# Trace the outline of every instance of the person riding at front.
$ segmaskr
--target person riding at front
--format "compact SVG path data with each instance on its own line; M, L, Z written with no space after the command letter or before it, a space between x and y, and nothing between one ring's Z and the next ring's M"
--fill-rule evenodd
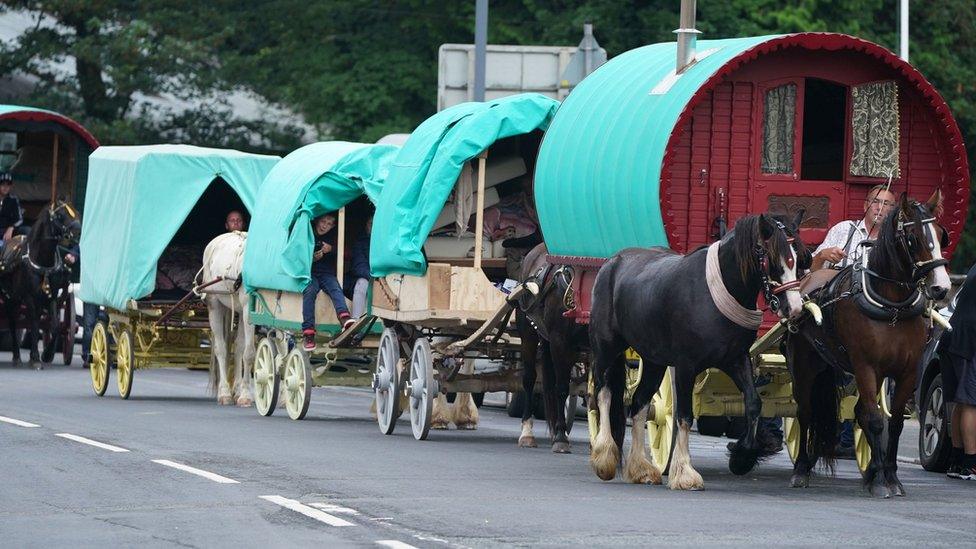
M345 298L337 277L337 247L336 214L327 213L313 220L314 241L310 281L303 293L303 320L302 327L305 350L315 349L315 304L318 293L321 289L331 298L339 321L344 329L355 322L351 316L346 305Z
M231 210L227 215L225 221L225 229L229 232L233 232L238 231L242 232L246 230L243 214L237 210Z
M864 217L857 221L842 221L831 228L823 241L813 254L812 272L827 267L840 269L862 259L862 255L867 253L867 248L860 246L863 241L876 239L880 231L882 221L897 204L895 194L887 190L885 185L877 185L869 190L864 202Z
M24 222L20 203L17 197L11 194L13 186L13 178L11 174L7 172L0 172L0 248L15 235L13 234L22 226Z

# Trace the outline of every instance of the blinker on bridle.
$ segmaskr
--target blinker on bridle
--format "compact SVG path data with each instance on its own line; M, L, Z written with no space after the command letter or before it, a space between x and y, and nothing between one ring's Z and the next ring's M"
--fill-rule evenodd
M925 246L929 252L935 251L935 241L931 231L927 230L927 226L936 222L935 216L924 217L928 213L920 203L912 201L912 207L922 214L918 221L913 220L909 221L903 220L904 212L899 212L897 223L898 240L905 248L910 258L914 258L913 254L918 246L917 238L906 231L906 227L911 227L919 224L925 239ZM935 269L949 264L944 258L934 259L923 261L915 261L912 273L912 282L919 282ZM944 247L949 245L947 232L944 228L940 240L940 245Z
M760 264L763 281L763 293L766 301L772 311L778 312L780 304L778 296L788 291L799 291L800 282L799 279L785 283L782 283L771 280L769 273L769 263L765 248L763 245L756 245L756 254ZM776 225L777 229L783 233L788 244L793 247L795 241L795 237L789 236L783 223L773 218L772 222ZM794 265L794 258L790 257L786 259L788 267L792 269Z

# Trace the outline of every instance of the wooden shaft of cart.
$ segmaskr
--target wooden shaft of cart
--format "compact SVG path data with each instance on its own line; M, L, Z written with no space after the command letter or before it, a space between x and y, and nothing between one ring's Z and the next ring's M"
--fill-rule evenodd
M337 253L336 268L337 280L341 288L343 282L344 265L346 214L345 207L339 208L337 219Z
M479 155L478 174L477 201L475 232L475 253L473 266L476 270L481 268L483 251L482 248L484 208L485 197L486 169L487 149Z

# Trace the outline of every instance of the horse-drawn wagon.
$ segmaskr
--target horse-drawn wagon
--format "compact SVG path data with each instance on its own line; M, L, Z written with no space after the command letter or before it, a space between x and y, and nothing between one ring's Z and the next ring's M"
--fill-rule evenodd
M249 321L264 332L258 340L254 371L256 408L263 415L272 415L280 394L284 397L287 411L292 419L302 419L308 411L313 386L369 386L372 374L371 360L379 329L368 307L354 325L344 331L329 296L318 293L315 305L316 347L308 351L302 346L303 293L310 280L314 239L312 221L322 215L337 211L337 243L335 273L343 274L347 244L366 234L370 205L378 199L389 166L397 152L397 147L343 142L323 142L305 146L289 154L270 171L259 192L244 259L244 283L249 292Z
M14 182L13 195L17 197L23 212L23 223L14 233L24 232L36 222L46 220L41 230L58 229L47 221L57 222L63 213L79 221L87 177L87 159L92 150L98 147L98 142L87 130L70 118L48 110L10 105L0 105L0 173L9 173ZM16 298L26 295L23 288L8 288L9 294L0 298L12 306L3 312L8 318L6 322L0 321L0 326L29 326L36 316L42 344L41 362L51 362L56 352L60 352L66 365L72 362L77 324L70 282L77 282L77 268L63 258L77 242L77 236L64 233L55 247L35 243L31 252L31 261L22 261L22 249L4 265L0 277L9 287L13 272L20 269L27 271L40 282L35 301L29 304ZM20 346L20 328L10 330L11 345ZM58 210L58 215L51 215L55 208L67 208Z
M629 247L667 246L683 254L714 242L747 213L765 211L792 216L804 211L796 238L812 245L821 241L830 227L846 219L860 219L868 190L879 183L921 199L941 190L944 211L941 222L954 244L963 229L969 193L968 169L960 133L944 101L918 71L882 47L849 36L820 33L699 41L681 32L680 43L662 43L635 49L616 57L585 79L559 108L540 150L535 185L536 200L552 263L571 268L574 306L568 314L584 324L590 322L595 277L606 259ZM716 369L705 370L690 384L677 385L672 367L667 370L653 401L646 426L656 464L668 469L676 439L675 391L691 390L694 399L681 407L697 416L743 415L747 405L733 380ZM755 342L751 352L764 417L794 418L796 414L790 371L779 349L780 333L775 332ZM786 421L786 440L792 456L800 443L795 421ZM839 417L851 418L855 392L848 387ZM866 466L867 445L859 442L859 465ZM591 406L591 424L599 420L599 412ZM764 331L772 324L786 328L766 316Z
M198 280L204 244L225 231L225 217L229 211L253 211L259 184L280 158L276 157L181 145L140 146L100 147L90 158L86 206L89 213L81 237L82 264L80 297L84 301L106 307L109 321L99 321L93 329L90 366L93 390L101 397L107 389L111 364L117 368L117 385L122 399L130 396L134 371L141 368L211 364L214 335L210 331L207 307L198 297L209 281ZM229 332L232 321L224 323ZM245 236L240 233L241 248Z
M454 421L460 428L473 428L476 421L470 393L520 390L520 373L516 365L520 341L511 322L512 298L504 287L505 278L514 278L496 243L484 239L485 208L499 201L501 192L516 193L528 188L541 135L559 103L537 94L526 94L480 103L466 103L444 110L425 121L410 136L393 163L378 204L369 258L374 276L371 313L384 321L374 383L379 428L386 434L392 434L400 409L400 394L407 398L414 437L425 440L432 425L446 428L447 418L439 415L447 392L458 393ZM475 359L495 359L496 368L475 373ZM456 234L447 236L431 235L432 230L446 226ZM470 219L474 218L472 234L467 233Z

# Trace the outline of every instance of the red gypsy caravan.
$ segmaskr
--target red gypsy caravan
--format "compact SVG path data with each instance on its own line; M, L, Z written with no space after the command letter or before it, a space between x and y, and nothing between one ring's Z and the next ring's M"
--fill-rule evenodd
M944 99L915 68L881 46L850 36L825 32L769 36L662 43L642 47L617 56L586 78L560 106L539 151L534 194L551 262L574 266L575 309L567 314L588 323L593 280L600 265L615 252L628 247L668 246L683 253L714 241L748 212L793 213L805 209L801 235L807 244L821 243L829 227L845 219L859 219L868 189L890 181L892 190L923 200L940 188L945 201L942 222L951 236L949 255L963 230L970 185L968 164L960 131ZM695 416L742 416L742 397L728 378L709 369L695 386ZM764 357L763 416L793 416L795 410L782 357ZM658 464L668 463L673 440L669 380L666 376L648 423Z
M81 212L86 188L89 154L100 145L90 132L74 120L56 112L24 106L0 105L0 172L11 174L14 184L12 194L18 198L22 209L23 225L27 227L36 220L44 207L60 198ZM55 351L61 351L65 364L71 364L76 327L74 305L71 293L67 288L52 289L54 308L43 311L40 319L43 350L40 356L43 362L51 362ZM8 324L5 318L0 323L0 330L7 330ZM25 318L17 321L21 328L27 325Z

